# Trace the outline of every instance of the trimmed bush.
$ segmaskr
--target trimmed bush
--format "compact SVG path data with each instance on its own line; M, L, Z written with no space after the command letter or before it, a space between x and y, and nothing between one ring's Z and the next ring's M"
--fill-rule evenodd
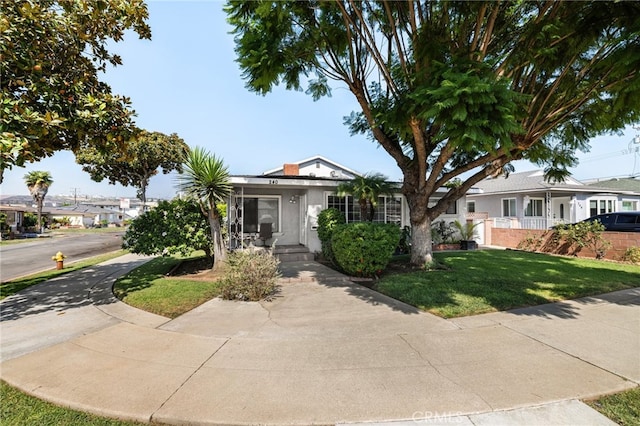
M334 231L337 226L345 223L345 216L340 210L333 208L329 208L320 212L318 216L318 237L321 241L323 257L335 264L336 263L334 254L332 248L331 241Z
M636 246L632 246L634 247L629 247L625 252L622 257L622 261L640 264L640 247Z
M221 298L229 300L256 301L264 299L272 295L277 286L279 260L268 251L259 249L249 249L247 250L236 251L229 254L221 282Z
M339 267L349 274L355 276L371 277L381 274L388 264L400 240L402 230L396 225L364 222L340 225L335 228L331 242L336 261Z

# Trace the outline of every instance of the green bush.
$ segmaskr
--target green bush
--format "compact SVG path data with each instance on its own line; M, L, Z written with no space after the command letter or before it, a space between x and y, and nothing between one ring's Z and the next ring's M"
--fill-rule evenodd
M640 263L640 247L636 246L632 247L629 247L625 252L622 257L622 261L633 263Z
M611 247L611 243L603 237L603 233L605 229L604 225L598 221L588 222L590 221L583 221L575 224L571 224L559 226L554 230L554 240L558 240L566 242L569 246L574 248L573 251L576 255L582 248L586 247L592 250L595 254L596 259L604 259L607 250Z
M279 260L269 252L261 249L250 249L236 251L229 254L225 268L224 274L221 280L221 298L229 300L258 301L266 298L272 294L275 290L279 274L278 270Z
M368 277L379 275L387 266L400 240L401 230L397 225L365 222L361 223L353 223L340 225L335 228L331 242L337 265L350 275Z
M318 237L321 241L323 257L336 264L331 241L334 231L337 226L345 223L345 216L340 210L333 208L329 208L320 212L318 218Z

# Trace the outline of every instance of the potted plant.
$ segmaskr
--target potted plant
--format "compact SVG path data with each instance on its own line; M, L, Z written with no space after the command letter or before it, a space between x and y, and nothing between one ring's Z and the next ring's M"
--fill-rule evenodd
M473 250L477 249L477 242L474 240L476 227L480 224L478 223L474 224L473 222L466 222L463 224L457 220L453 222L453 224L460 234L461 238L460 245L460 249L465 250Z

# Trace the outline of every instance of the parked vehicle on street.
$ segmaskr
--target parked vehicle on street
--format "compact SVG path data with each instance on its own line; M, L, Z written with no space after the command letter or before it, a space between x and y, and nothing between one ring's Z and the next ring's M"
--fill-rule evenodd
M606 231L631 232L640 232L640 211L624 211L622 212L618 212L596 215L584 220L586 222L600 221L604 226Z

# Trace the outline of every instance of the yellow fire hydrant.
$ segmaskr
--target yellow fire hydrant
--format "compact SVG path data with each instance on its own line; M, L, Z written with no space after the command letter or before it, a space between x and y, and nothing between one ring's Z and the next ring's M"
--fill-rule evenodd
M60 251L55 254L57 255L52 256L52 260L56 261L56 269L59 270L63 269L63 262L66 257L61 251Z

